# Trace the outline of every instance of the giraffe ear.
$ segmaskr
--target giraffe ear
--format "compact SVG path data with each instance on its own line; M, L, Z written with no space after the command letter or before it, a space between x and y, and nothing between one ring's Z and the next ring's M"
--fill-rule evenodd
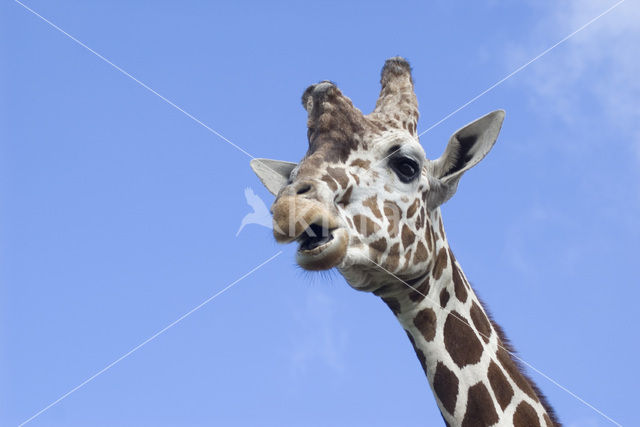
M434 203L441 204L447 201L455 192L461 175L482 160L489 152L497 140L505 115L504 110L496 110L478 119L455 132L450 139L443 155L431 163L431 173L439 182L439 190L433 193L439 193L438 200L433 200Z
M276 196L280 189L288 183L292 171L298 164L289 162L269 159L252 159L250 163L251 167L268 191Z

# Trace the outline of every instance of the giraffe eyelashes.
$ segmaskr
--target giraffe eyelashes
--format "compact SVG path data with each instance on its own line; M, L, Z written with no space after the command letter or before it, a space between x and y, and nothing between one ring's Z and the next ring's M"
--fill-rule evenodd
M407 157L404 155L398 155L393 157L389 160L389 164L391 168L402 182L407 183L414 181L420 174L420 168L418 163L413 158Z

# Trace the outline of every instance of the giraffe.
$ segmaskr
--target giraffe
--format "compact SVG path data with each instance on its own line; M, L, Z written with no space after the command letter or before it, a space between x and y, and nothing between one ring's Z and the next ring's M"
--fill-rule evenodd
M444 229L440 208L456 191L461 176L486 156L497 139L505 114L501 109L490 113L453 133L441 158L427 160L416 130L419 113L409 62L396 56L386 61L381 73L381 91L373 112L364 116L332 82L324 81L306 88L301 101L308 114L308 151L299 163L262 159L251 160L251 166L267 189L276 196L272 209L274 238L281 243L298 242L297 263L306 270L326 270L336 267L353 289L376 294L390 308L404 329L414 349L447 426L554 426L560 424L545 397L512 356L513 351L499 326L495 323L474 291L451 250Z

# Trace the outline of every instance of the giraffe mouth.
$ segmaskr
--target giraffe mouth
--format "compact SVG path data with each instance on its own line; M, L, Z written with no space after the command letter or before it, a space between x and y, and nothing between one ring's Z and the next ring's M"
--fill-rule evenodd
M332 231L318 224L313 224L306 229L298 239L300 251L312 251L327 244L333 240L334 238Z
M343 228L326 228L319 224L314 223L305 230L297 240L299 244L296 259L299 265L305 269L310 270L325 270L335 267L344 257L346 253L347 233Z

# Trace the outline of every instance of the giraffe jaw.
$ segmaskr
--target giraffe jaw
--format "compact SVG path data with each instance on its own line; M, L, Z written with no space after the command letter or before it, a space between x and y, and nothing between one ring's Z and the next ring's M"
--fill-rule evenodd
M309 236L303 233L303 237L298 239L300 245L296 254L296 261L303 269L316 271L321 270L326 270L335 267L342 261L346 254L347 248L348 236L347 231L343 228L336 228L329 231L328 236L309 241Z

